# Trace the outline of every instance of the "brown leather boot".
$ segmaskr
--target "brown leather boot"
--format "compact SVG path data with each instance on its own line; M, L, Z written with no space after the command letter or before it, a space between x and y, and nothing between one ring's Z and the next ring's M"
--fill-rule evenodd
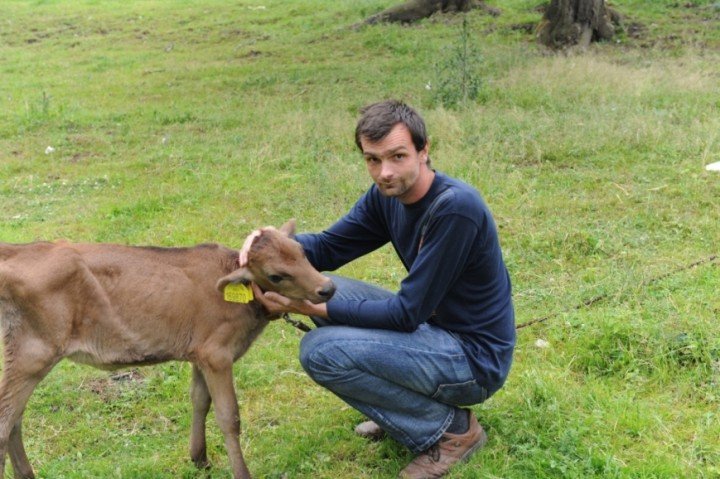
M473 414L470 414L470 423L468 431L463 434L456 434L446 433L442 435L439 441L417 457L399 473L399 477L405 479L431 479L443 477L452 466L459 462L466 460L477 450L484 446L487 441L487 435Z
M381 440L385 436L385 432L378 424L371 420L368 420L357 425L354 430L356 434L364 438L376 441Z

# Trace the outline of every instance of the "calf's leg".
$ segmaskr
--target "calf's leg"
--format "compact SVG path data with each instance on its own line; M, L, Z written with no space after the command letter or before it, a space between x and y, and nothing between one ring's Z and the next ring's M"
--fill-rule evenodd
M21 428L22 416L17 420L10 434L8 446L8 451L15 474L16 477L27 478L33 478L34 474L24 449Z
M31 466L27 458L22 441L21 427L22 415L28 400L36 386L47 374L57 362L50 350L39 341L28 341L22 345L6 349L5 360L5 368L0 388L0 478L4 477L5 456L9 453L16 477L30 479L35 477Z
M206 418L210 408L211 402L211 398L204 378L198 366L193 363L191 390L191 396L193 408L193 415L190 442L190 455L192 460L199 469L207 468L209 464L206 451Z
M226 448L232 468L234 479L250 479L250 474L243 457L239 442L240 426L239 411L232 376L232 360L222 361L220 365L216 360L214 364L201 366L205 381L214 405L217 422L223 434Z

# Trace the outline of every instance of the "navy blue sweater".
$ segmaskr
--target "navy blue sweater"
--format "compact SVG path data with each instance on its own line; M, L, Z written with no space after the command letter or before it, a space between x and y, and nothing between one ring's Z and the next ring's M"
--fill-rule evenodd
M425 321L452 332L459 338L478 382L492 393L502 386L510 369L515 341L515 331L510 279L502 257L495 224L488 208L477 191L465 183L438 172L428 193L415 204L404 205L396 199L383 196L374 184L346 215L323 233L298 235L297 239L303 246L310 261L320 271L331 271L390 242L394 247L408 272L397 293L387 300L332 301L328 303L328 314L335 322L358 327L412 331ZM442 194L437 203L432 202ZM432 207L432 214L425 213Z

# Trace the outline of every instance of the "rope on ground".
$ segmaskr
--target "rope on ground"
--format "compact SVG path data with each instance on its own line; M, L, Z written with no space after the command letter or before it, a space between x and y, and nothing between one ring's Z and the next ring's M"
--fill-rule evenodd
M707 263L717 263L720 257L716 254L680 267L652 278L643 282L641 286L647 286L679 273ZM516 326L516 329L520 329L540 323L544 322L559 315L568 310L563 310L540 318L536 318ZM608 298L611 293L605 293L586 300L572 308L572 310L578 310L581 308L589 306Z
M303 332L307 332L311 331L312 328L303 322L299 320L296 320L290 317L289 313L285 313L281 316L284 320Z

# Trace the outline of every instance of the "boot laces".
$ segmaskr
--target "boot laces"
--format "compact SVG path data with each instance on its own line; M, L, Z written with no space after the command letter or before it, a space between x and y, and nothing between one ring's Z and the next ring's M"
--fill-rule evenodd
M441 450L440 452L439 440L438 442L428 448L424 453L429 459L429 460L433 462L437 462L440 460Z

